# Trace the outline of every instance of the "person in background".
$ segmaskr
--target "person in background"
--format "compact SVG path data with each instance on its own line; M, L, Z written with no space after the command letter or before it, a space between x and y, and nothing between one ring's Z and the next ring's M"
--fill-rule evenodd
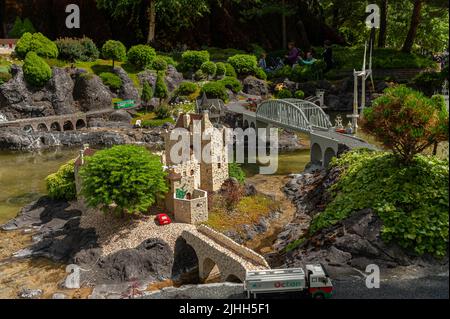
M267 57L267 53L265 52L264 51L261 55L258 63L258 67L262 68L265 72L268 72L272 70L268 67L266 59Z
M313 52L314 51L310 50L306 52L306 54L305 59L304 59L300 57L300 62L305 65L310 65L317 61L314 57Z
M333 68L333 56L331 43L329 40L325 40L324 45L323 59L327 66L325 70L325 73Z
M289 53L285 56L287 64L291 66L295 65L298 61L300 57L301 53L301 51L296 47L294 42L290 42L288 45Z

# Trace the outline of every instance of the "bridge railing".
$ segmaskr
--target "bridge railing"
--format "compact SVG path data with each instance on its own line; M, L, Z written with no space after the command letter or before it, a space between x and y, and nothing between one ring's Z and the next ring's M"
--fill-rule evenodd
M218 232L207 226L203 225L199 225L197 228L197 231L220 244L222 246L232 251L236 254L241 256L251 261L255 264L261 266L265 268L270 268L266 260L260 255L252 250L237 243L230 238Z

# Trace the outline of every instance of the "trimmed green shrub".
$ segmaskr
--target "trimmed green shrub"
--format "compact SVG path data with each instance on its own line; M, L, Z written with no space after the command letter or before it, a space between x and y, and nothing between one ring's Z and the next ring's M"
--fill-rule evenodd
M151 128L160 127L167 123L169 123L174 124L175 122L172 117L168 117L166 118L150 120L144 120L142 123L142 127L147 128Z
M210 59L210 55L208 51L195 51L187 50L189 51L185 51L182 55L182 59L184 66L188 69L195 71L199 69L203 63L209 61Z
M232 178L236 178L239 182L240 184L244 184L245 182L246 175L242 168L240 164L236 163L233 162L228 164L229 173L229 177Z
M225 75L231 77L237 77L237 74L234 68L231 64L227 63L225 63L225 66L226 70Z
M136 45L130 48L127 55L128 60L131 64L140 69L144 69L148 67L151 67L153 62L156 57L156 51L151 47L147 45L139 44L141 45Z
M276 93L276 98L281 99L285 99L292 98L293 96L291 91L287 89L282 89Z
M204 62L201 66L201 68L200 68L203 73L204 74L209 76L210 77L214 77L216 74L217 68L215 63L210 61L206 61L208 62Z
M156 70L157 71L166 71L168 67L168 65L165 59L159 56L155 58L152 63L152 69Z
M117 92L121 87L123 83L119 76L116 75L116 74L108 72L104 72L99 75L99 76L104 84L111 89L111 91Z
M243 86L240 81L236 78L232 77L226 77L222 79L218 81L218 82L222 83L225 87L229 89L235 93L239 93L243 88Z
M12 77L10 73L8 72L0 72L0 85L1 85L9 81Z
M255 74L257 67L257 60L255 56L253 55L242 54L238 54L229 58L228 61L233 67L239 76L251 75Z
M265 80L263 81L267 80L267 75L265 71L261 68L258 67L255 72L255 75L258 79Z
M152 100L153 96L154 95L153 90L149 83L146 81L143 86L143 88L141 98L142 101L147 104Z
M295 92L294 97L297 99L304 99L305 95L305 93L301 90L299 90Z
M384 152L376 152L360 149L346 153L340 158L332 160L331 166L341 168L340 177L336 184L332 185L330 191L332 199L324 211L316 215L312 221L309 233L313 234L322 229L333 225L357 212L370 207L381 219L383 223L381 231L382 239L387 242L393 242L420 255L428 253L438 256L443 256L447 254L448 244L449 210L449 171L448 160L442 161L434 157L416 155L413 161L407 166L399 166L397 159L392 153Z
M27 32L19 39L16 45L15 51L17 55L21 58L25 58L28 52L34 52L41 57L50 59L58 57L58 49L55 43L48 39L41 33L36 33L32 34Z
M167 65L171 65L175 67L177 67L178 63L170 56L160 55L158 57L164 60L167 64Z
M59 58L63 60L72 62L79 61L84 61L84 62L97 60L99 57L99 52L95 44L91 39L85 37L81 39L71 38L61 38L56 40L55 43L57 45L59 52Z
M216 63L216 75L217 77L221 77L225 76L226 72L226 67L225 63L221 62L217 62L219 63Z
M156 81L155 89L154 93L154 97L159 98L161 105L162 100L168 97L168 90L165 81L165 76L163 72L158 72L157 78Z
M103 45L102 50L102 54L105 59L111 59L112 61L112 66L114 69L115 63L116 61L121 62L123 62L126 58L127 57L126 48L120 41L110 40Z
M202 81L206 79L207 78L207 74L206 76L201 69L200 69L196 71L194 75L194 79L197 81Z
M201 94L205 93L207 97L211 99L214 98L221 99L226 102L228 99L228 95L225 87L223 83L219 81L215 82L211 82L207 83L203 86L201 90Z
M181 83L180 84L176 91L176 95L179 96L188 96L196 92L198 89L199 88L197 84L193 82L185 81Z
M172 113L170 108L166 105L161 105L155 110L156 118L160 120L162 119L166 119L170 117L171 117Z
M31 21L27 18L26 18L22 21L21 17L16 17L16 19L12 29L11 30L8 34L10 38L18 39L22 37L24 33L35 33L36 31Z
M82 180L82 193L87 203L91 207L100 208L107 212L111 212L110 208L112 204L117 205L113 213L120 214L128 213L131 214L147 212L150 207L155 204L158 198L162 198L168 190L166 179L166 173L163 169L159 156L151 154L145 147L130 145L120 145L104 150L98 151L92 156L86 158L86 163L82 168L80 173Z
M46 177L45 181L48 194L50 198L58 200L72 200L76 198L76 188L74 170L74 166L75 160L71 160L65 164L60 167L57 172Z
M23 67L24 77L27 82L31 85L38 88L42 87L51 79L52 75L52 71L48 64L34 52L29 52L26 56L25 61Z

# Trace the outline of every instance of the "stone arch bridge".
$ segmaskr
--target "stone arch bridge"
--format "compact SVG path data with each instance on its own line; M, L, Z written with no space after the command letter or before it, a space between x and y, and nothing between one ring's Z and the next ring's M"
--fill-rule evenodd
M184 230L181 235L188 245L192 247L197 255L199 267L199 278L203 281L208 278L216 265L220 273L220 277L221 281L244 282L247 270L256 270L271 269L265 258L250 249L238 244L228 237L204 225L200 225L196 229Z
M238 103L228 105L228 111L234 113L242 114L242 125L244 129L249 128L265 128L276 127L309 134L311 142L311 162L319 166L327 167L333 157L337 156L341 149L364 148L374 149L374 146L354 136L335 132L334 128L327 115L321 107L309 101L297 99L273 99L262 102L257 108L255 112L249 111Z
M87 117L86 113L77 113L75 114L64 115L56 116L40 117L23 119L16 120L14 121L0 122L0 128L17 128L29 132L55 132L70 131L79 130L87 127Z

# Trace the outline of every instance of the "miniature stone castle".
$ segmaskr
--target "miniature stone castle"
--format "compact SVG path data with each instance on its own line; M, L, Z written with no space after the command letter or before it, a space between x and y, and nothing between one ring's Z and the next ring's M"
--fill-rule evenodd
M170 132L166 132L165 137L165 153L163 157L163 162L168 169L169 191L165 199L166 209L174 214L175 221L184 223L197 224L208 220L208 193L219 191L224 181L229 178L228 169L228 154L224 145L224 129L217 129L210 135L208 141L200 137L213 128L208 112L204 112L201 114L180 114L174 129L181 128L189 131L190 145L190 151L189 160L183 162L178 164L171 158L171 150L178 141L170 139ZM207 160L197 157L194 151L194 141L196 138L201 140L201 154L204 154L205 148L209 148L210 159Z

